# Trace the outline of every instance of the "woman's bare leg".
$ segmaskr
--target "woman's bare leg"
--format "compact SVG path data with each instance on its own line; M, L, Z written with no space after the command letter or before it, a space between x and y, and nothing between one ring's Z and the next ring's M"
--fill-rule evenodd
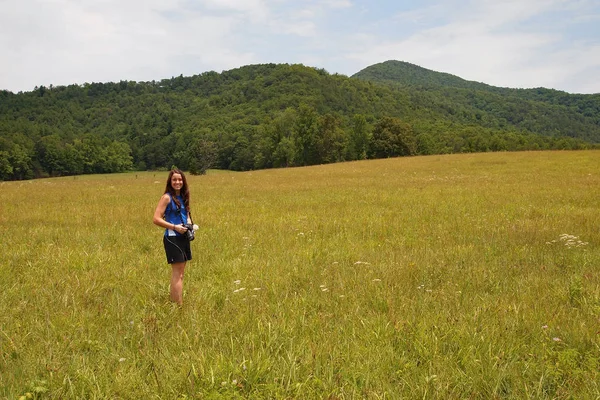
M172 268L172 273L170 285L170 300L178 304L178 305L182 305L183 301L183 280L186 263L182 262L183 263L175 263L171 264Z

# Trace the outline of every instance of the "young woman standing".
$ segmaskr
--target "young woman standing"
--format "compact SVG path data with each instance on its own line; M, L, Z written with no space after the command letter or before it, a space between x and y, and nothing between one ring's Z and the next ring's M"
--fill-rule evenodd
M184 273L187 261L192 259L190 243L185 234L187 229L184 225L184 220L186 224L191 224L190 207L190 196L186 179L182 171L176 169L172 169L169 174L164 193L160 199L153 216L153 223L165 229L163 240L167 261L172 266L172 272L170 284L170 300L180 305L183 303L183 281Z

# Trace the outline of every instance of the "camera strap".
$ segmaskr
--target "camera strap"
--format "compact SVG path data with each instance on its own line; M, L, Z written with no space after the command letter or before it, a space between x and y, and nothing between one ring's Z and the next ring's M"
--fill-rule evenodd
M181 210L181 206L178 206L177 209L178 214L183 225L186 225L187 223L187 221L184 221ZM191 222L193 225L193 220L191 214L191 213L188 209L188 215Z
M194 232L192 228L187 223L187 221L184 221L181 210L181 207L177 207L177 211L179 215L180 219L182 223L188 230L186 233L185 237L190 241L194 240ZM193 221L191 215L191 213L188 209L188 217L193 225Z

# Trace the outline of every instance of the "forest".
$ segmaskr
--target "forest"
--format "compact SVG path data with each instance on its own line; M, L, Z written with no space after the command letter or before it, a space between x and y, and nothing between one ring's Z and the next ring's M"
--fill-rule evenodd
M0 180L19 180L43 177L142 170L162 170L175 166L199 175L211 168L241 171L322 164L354 160L405 156L473 152L600 148L600 95L571 94L549 89L519 89L499 88L432 71L404 62L390 61L372 66L350 77L303 65L275 64L250 65L219 73L212 71L188 77L181 76L150 82L127 81L61 86L40 86L29 92L0 91Z

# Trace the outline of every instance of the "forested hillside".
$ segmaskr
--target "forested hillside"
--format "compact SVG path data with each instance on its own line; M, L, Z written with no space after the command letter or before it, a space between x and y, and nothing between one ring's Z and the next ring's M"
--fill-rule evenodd
M220 73L208 72L189 77L182 76L151 82L88 83L81 85L40 87L25 93L0 92L0 180L27 179L36 177L168 168L174 165L199 174L209 167L238 170L310 165L350 160L424 154L540 149L573 149L595 147L600 141L599 111L593 108L595 101L584 98L591 106L581 111L575 106L524 97L507 98L492 87L488 93L476 88L457 88L437 83L431 87L373 82L339 75L301 65L268 64L247 66Z
M410 63L393 60L371 66L355 74L353 78L402 88L413 93L419 93L438 107L451 109L456 113L474 114L479 120L483 119L496 125L504 126L508 125L549 136L565 136L583 139L593 143L600 143L600 94L571 94L561 91L543 88L527 89L519 89L496 87L482 83L466 80L450 74L432 71Z

